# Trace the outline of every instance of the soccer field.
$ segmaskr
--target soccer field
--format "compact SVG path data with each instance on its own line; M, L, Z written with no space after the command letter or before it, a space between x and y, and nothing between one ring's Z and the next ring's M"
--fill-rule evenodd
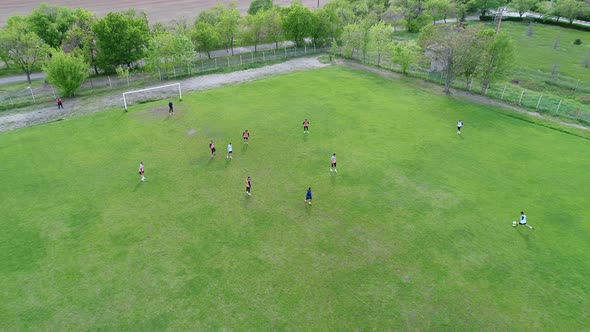
M167 116L167 101L133 106L128 113L114 110L0 134L0 308L1 330L387 330L579 330L590 326L590 228L588 139L551 129L481 106L424 91L416 87L363 72L334 66L191 94L175 104L175 116ZM510 225L524 210L535 230ZM329 172L332 152L338 155L338 174ZM303 204L307 187L313 187L313 206ZM209 158L208 140L216 141L217 157ZM146 181L141 183L137 170L140 161L144 161ZM245 177L252 177L252 197L245 194ZM234 159L225 159L225 146L233 142ZM249 145L241 143L244 128L251 132ZM457 135L455 125L458 119L464 120L463 134ZM310 119L310 134L304 134L301 123Z

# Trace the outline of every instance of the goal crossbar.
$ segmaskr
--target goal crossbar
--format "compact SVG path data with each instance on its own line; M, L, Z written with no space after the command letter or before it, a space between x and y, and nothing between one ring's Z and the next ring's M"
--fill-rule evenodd
M126 95L134 93L145 92L153 90L165 88L175 86L177 86L180 100L182 100L182 94L181 90L180 83L175 83L171 84L142 89L124 92L122 95L123 95L124 107L126 112L128 109Z

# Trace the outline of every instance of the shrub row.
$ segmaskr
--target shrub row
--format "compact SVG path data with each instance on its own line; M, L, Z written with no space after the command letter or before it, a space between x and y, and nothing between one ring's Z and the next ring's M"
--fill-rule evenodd
M590 26L581 25L579 24L560 21L558 22L553 19L547 18L520 17L503 17L502 19L503 21L526 22L532 22L563 27L573 29L590 32ZM491 16L480 16L480 21L493 21L495 17Z

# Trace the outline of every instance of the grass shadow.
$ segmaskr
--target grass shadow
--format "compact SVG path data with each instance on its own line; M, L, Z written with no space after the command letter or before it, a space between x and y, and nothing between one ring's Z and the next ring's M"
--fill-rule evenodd
M139 189L142 184L142 181L139 181L136 185L133 190L133 192L135 192Z
M248 144L243 144L241 150L241 152L246 152L248 149Z

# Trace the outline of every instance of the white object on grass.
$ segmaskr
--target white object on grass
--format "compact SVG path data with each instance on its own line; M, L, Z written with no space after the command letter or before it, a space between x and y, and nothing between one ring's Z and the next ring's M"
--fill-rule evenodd
M182 93L180 83L175 83L167 85L159 86L137 90L130 91L122 93L123 97L124 107L127 112L128 108L128 105L138 101L145 100L156 100L168 98L175 96L178 92L179 99L182 100ZM134 95L137 97L134 99L130 98Z

